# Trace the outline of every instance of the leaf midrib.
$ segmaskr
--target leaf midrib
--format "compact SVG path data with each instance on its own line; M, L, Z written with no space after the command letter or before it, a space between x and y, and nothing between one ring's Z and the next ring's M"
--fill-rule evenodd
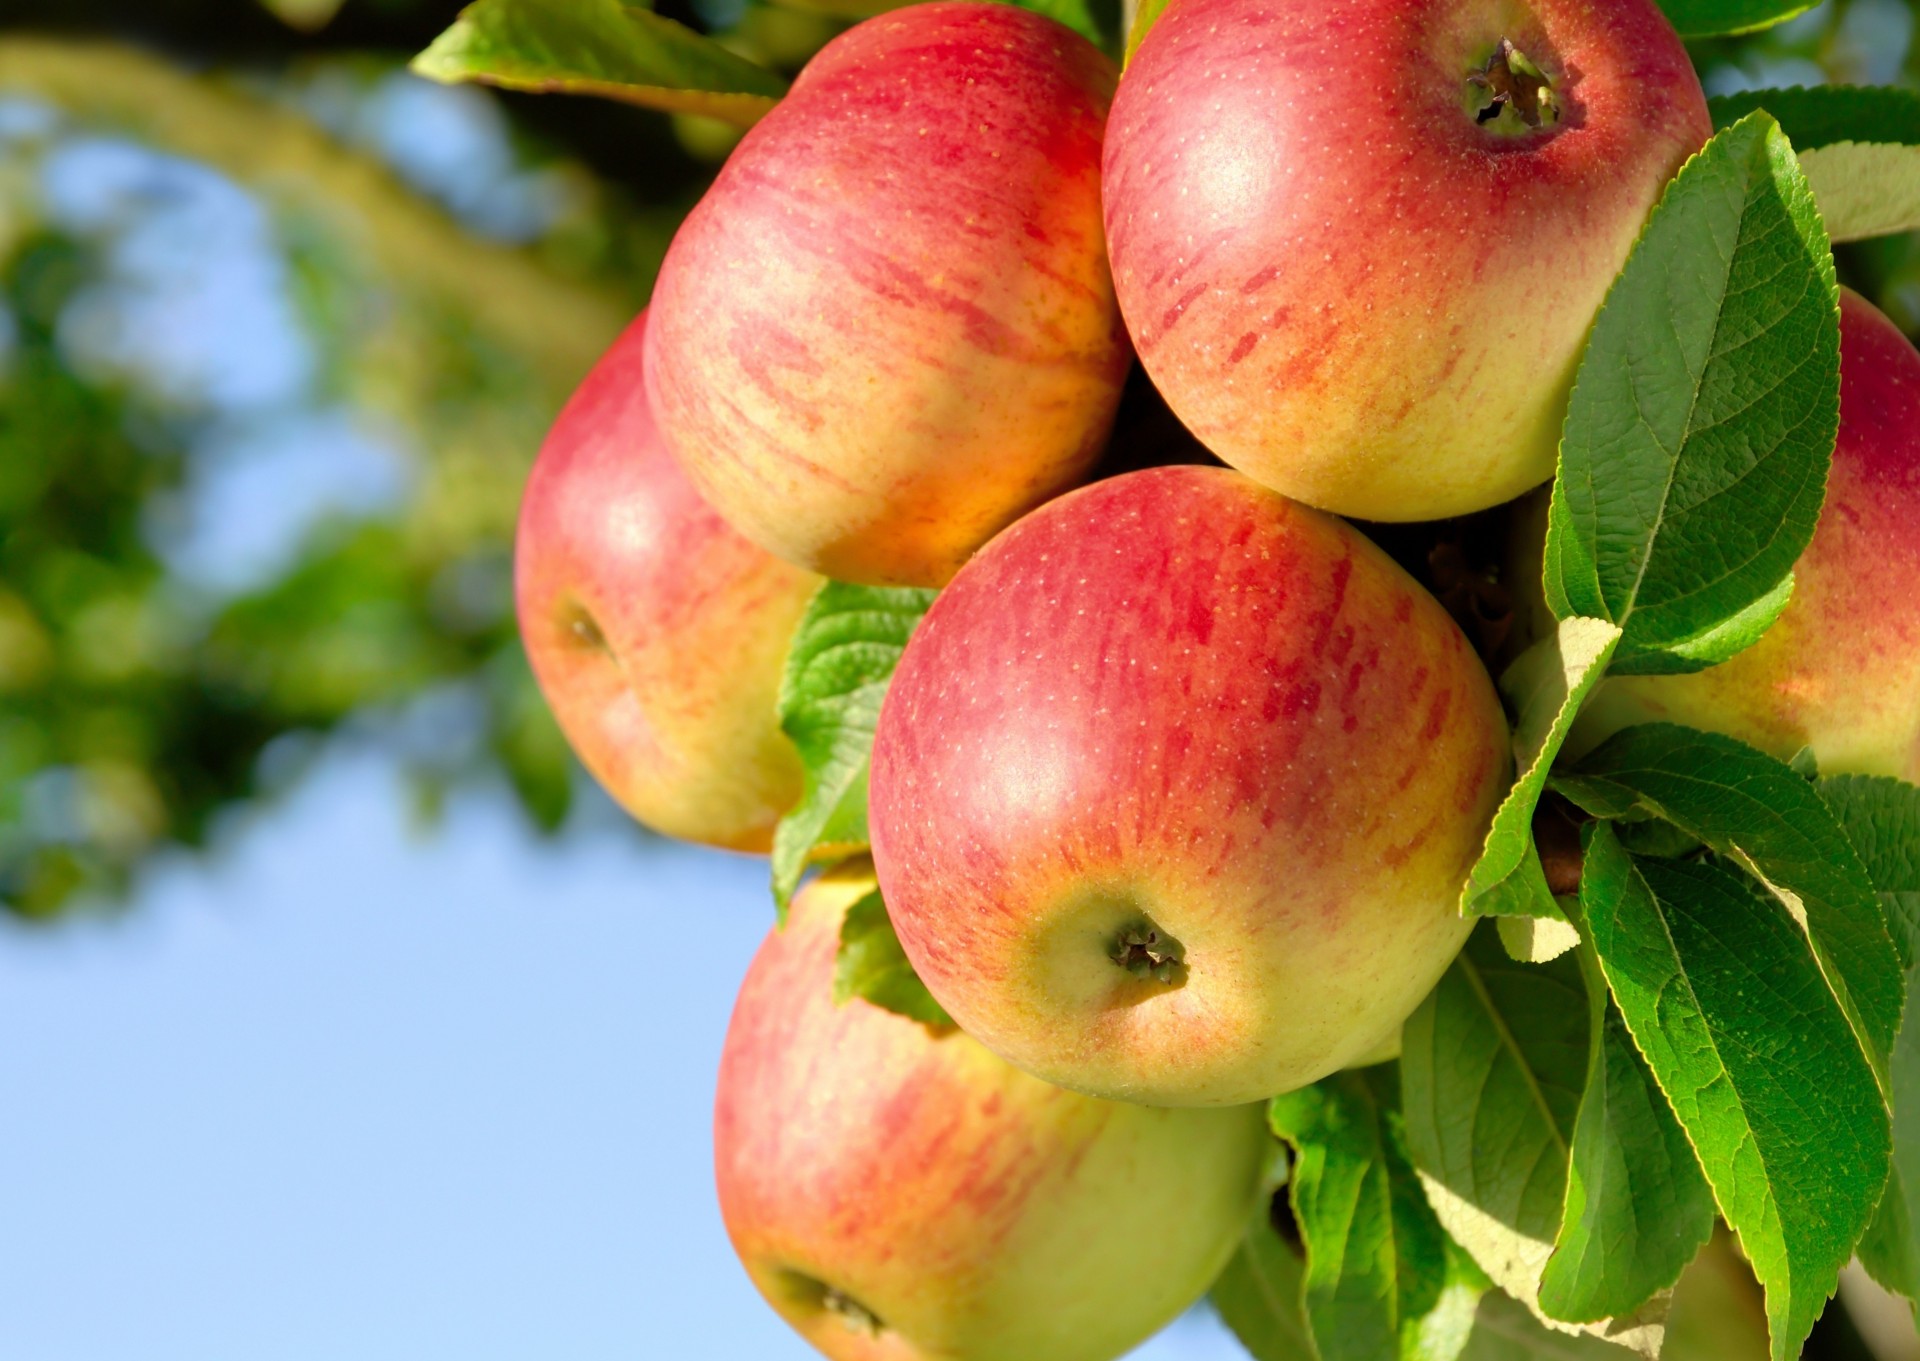
M1668 472L1662 487L1660 504L1654 520L1623 611L1617 622L1624 635L1637 603L1673 493L1675 482L1674 471L1693 438L1705 376L1718 352L1718 340L1725 321L1734 260L1737 255L1751 204L1751 168L1743 166L1742 171L1747 180L1740 217L1741 232L1737 233L1733 252L1722 257L1722 278L1713 329L1699 373L1690 382L1689 408L1678 445L1669 458ZM1635 416L1651 436L1654 428L1647 418L1629 367L1628 384L1635 392Z
M1482 979L1478 965L1463 955L1460 959L1464 975L1472 986L1502 1045L1515 1059L1525 1079L1528 1089L1550 1132L1554 1144L1563 1155L1570 1154L1570 1148L1547 1101L1534 1069L1495 1005Z
M1788 1296L1787 1312L1791 1312L1793 1269L1781 1201L1774 1189L1772 1163L1756 1133L1745 1102L1727 1064L1718 1035L1708 1021L1708 1010L1702 1005L1673 935L1666 906L1629 855L1630 871L1653 907L1674 966L1672 982L1684 989L1698 1018L1707 1049L1713 1056L1717 1076L1723 1079L1735 1099L1732 1104L1740 1119L1740 1142L1750 1145L1763 1170L1761 1219L1770 1217L1776 1230L1774 1247L1778 1250L1778 1283ZM1748 1243L1748 1231L1736 1225L1711 1174L1706 1174L1707 1164L1696 1137L1675 1107L1676 1119L1701 1168L1714 1202L1739 1238L1764 1289L1769 1285ZM1696 1112L1702 1114L1699 1097L1710 1083L1697 1084L1692 1094ZM1627 1033L1645 1057L1645 1048L1629 1024Z

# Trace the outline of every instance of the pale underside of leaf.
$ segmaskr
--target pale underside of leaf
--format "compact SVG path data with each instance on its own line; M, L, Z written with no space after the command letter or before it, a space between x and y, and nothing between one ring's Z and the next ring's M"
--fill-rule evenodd
M1755 90L1709 101L1716 126L1726 126L1756 108L1774 115L1794 145L1832 241L1848 241L1920 228L1920 96L1909 90L1890 87L1827 86Z
M1471 916L1532 916L1555 920L1564 917L1548 888L1533 839L1532 820L1552 765L1582 704L1605 673L1607 662L1620 638L1620 629L1602 619L1575 618L1560 620L1555 634L1530 648L1502 677L1502 689L1517 716L1513 742L1519 777L1497 811L1483 851L1464 888L1461 913Z
M1548 1330L1521 1303L1500 1292L1491 1292L1482 1299L1474 1333L1460 1361L1625 1361L1626 1354L1617 1346L1589 1334L1571 1334Z
M1578 929L1569 921L1539 917L1501 916L1496 919L1500 939L1509 956L1519 962L1541 964L1557 959L1576 947L1579 942Z
M1429 1201L1442 1225L1498 1286L1533 1310L1545 1327L1570 1334L1589 1333L1653 1354L1659 1346L1663 1301L1651 1292L1620 1319L1560 1320L1546 1316L1539 1303L1540 1282L1562 1219L1570 1140L1590 1057L1590 1001L1577 960L1563 959L1544 967L1517 964L1504 956L1484 925L1404 1027L1401 1094L1407 1141Z
M1831 239L1837 243L1920 229L1920 147L1886 143L1844 142L1798 153Z
M1169 0L1138 0L1133 19L1128 27L1124 56L1124 62L1130 62L1148 33L1167 7Z
M1661 1290L1630 1317L1580 1324L1553 1319L1541 1310L1538 1299L1539 1281L1553 1252L1554 1243L1523 1234L1461 1197L1423 1171L1419 1176L1437 1218L1450 1235L1471 1253L1477 1263L1504 1293L1523 1306L1536 1322L1562 1336L1596 1338L1651 1358L1659 1357L1672 1290Z

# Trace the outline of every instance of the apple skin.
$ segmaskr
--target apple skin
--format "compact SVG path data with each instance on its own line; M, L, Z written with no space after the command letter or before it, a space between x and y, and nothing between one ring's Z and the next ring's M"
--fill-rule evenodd
M1221 459L1283 493L1334 512L1379 521L1431 520L1473 512L1511 499L1551 476L1568 395L1591 323L1666 182L1712 134L1705 100L1684 48L1652 0L1175 0L1148 35L1118 86L1105 149L1105 220L1119 300L1143 364L1178 415ZM1567 109L1559 125L1508 137L1477 126L1465 109L1466 78L1505 36L1556 81Z
M1796 568L1796 590L1781 618L1754 646L1718 666L1687 675L1613 678L1605 681L1575 728L1573 750L1583 750L1623 727L1651 721L1673 722L1729 734L1786 760L1810 746L1822 774L1879 774L1920 782L1920 353L1889 319L1863 297L1843 288L1841 300L1841 422L1819 526Z
M745 540L704 503L667 452L649 413L641 378L648 319L644 311L592 370L566 405L544 443L525 490L516 542L516 604L523 642L541 689L573 748L607 791L640 822L667 835L738 850L765 851L777 820L801 795L799 756L777 724L777 693L789 639L819 580Z
M1004 1058L1044 1079L1101 1096L1169 1105L1236 1104L1294 1089L1381 1049L1455 956L1470 929L1456 905L1510 773L1506 722L1485 669L1439 604L1358 531L1226 470L1175 466L1108 479L1043 507L989 544L938 598L903 654L879 718L871 771L870 828L880 880L903 946L928 988L967 1031ZM1134 978L1108 955L1119 933L1144 920L1185 946L1185 981Z
M1132 357L1106 266L1099 197L1100 145L1115 73L1104 55L1062 25L1004 4L924 3L864 22L831 42L803 72L785 100L750 132L674 239L659 276L646 381L669 444L705 497L745 534L785 559L845 582L939 586L996 530L1081 479L1104 443Z
M865 863L815 880L796 897L786 926L768 935L743 984L725 1044L716 1105L715 1150L722 1215L736 1250L762 1295L816 1348L839 1361L1105 1361L1130 1349L1200 1297L1235 1250L1261 1186L1272 1145L1260 1107L1180 1112L1101 1101L1047 1085L1006 1065L958 1030L935 1031L857 998L839 1007L830 999L840 922L846 908L874 887ZM880 1331L860 1328L823 1301L829 1286L883 1322Z

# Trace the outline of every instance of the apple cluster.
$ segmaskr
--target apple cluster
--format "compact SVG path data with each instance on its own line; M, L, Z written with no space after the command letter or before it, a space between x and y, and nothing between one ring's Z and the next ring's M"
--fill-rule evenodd
M864 21L830 44L739 146L675 238L648 309L584 381L543 447L524 501L517 565L518 614L538 680L586 766L638 820L672 837L763 853L807 778L776 713L787 642L825 580L939 591L894 671L870 749L868 840L800 892L743 983L720 1072L715 1139L721 1206L736 1249L763 1295L828 1356L1096 1360L1120 1355L1198 1298L1232 1253L1267 1180L1271 1146L1256 1102L1396 1052L1400 1027L1467 940L1459 893L1514 773L1508 722L1481 655L1437 600L1353 522L1433 522L1508 504L1521 627L1545 619L1538 584L1546 482L1587 334L1666 183L1713 132L1694 68L1654 0L1174 0L1124 70L1054 21L1005 5L933 2ZM1757 647L1695 675L1610 679L1575 742L1658 716L1735 735L1785 758L1810 745L1825 772L1920 773L1920 353L1863 299L1842 298L1842 421L1826 509L1785 616ZM876 894L939 1019L833 996L843 922ZM1191 434L1116 474L1107 456L1134 362Z

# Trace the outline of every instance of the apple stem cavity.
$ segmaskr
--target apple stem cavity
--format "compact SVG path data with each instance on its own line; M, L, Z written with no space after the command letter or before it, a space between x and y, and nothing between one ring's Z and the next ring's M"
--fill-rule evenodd
M1551 79L1504 36L1482 67L1468 74L1466 94L1468 112L1478 127L1500 135L1521 135L1559 124L1561 113L1559 98Z
M1109 948L1109 957L1131 975L1142 980L1151 979L1175 987L1185 980L1184 948L1177 940L1150 922L1141 922L1126 927L1115 936Z

